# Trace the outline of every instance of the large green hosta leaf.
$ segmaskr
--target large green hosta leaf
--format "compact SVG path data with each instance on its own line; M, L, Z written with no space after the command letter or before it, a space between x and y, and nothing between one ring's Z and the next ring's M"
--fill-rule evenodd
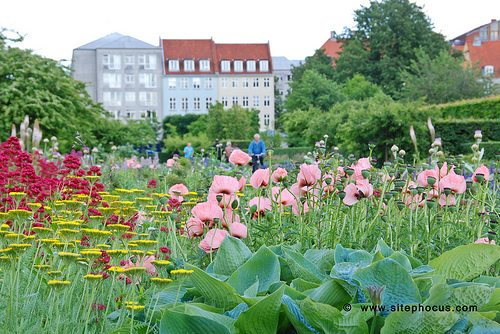
M280 280L280 264L276 255L264 245L251 257L251 258L235 271L227 281L227 283L233 287L239 295L243 295L247 289L251 287L255 282L259 282L257 292L267 291L270 285Z
M444 275L448 279L456 279L462 281L468 281L479 275L500 259L500 246L488 244L472 244L459 246L445 253L429 262L430 266L436 269L436 273Z
M273 293L265 298L261 300L239 315L235 323L235 327L243 334L247 333L256 334L275 334L278 327L279 315L281 307L281 302L285 287L285 283L283 286ZM214 331L212 334L216 334Z
M500 288L495 288L495 289L490 299L487 304L484 305L480 308L477 309L482 312L493 311L500 311Z
M465 306L476 306L476 310L456 310L456 312L464 316L469 314L473 311L475 311L488 303L492 296L495 290L496 289L486 284L472 283L461 283L449 285L442 283L432 286L429 292L429 298L424 303L424 305L445 305L450 306L453 310L458 306L462 307Z
M304 256L297 252L292 251L288 249L283 248L284 257L286 261L289 266L294 278L301 278L308 281L316 283L321 283L323 279L325 279L327 275L322 274L315 265L305 258Z
M166 310L160 323L160 334L186 334L184 333L199 334L213 333L222 334L231 334L231 331L222 323L200 315L190 315L170 310ZM219 315L223 317L225 316ZM232 319L228 317L227 318Z
M194 271L190 276L190 278L196 288L201 294L205 298L205 302L210 305L225 310L231 310L243 301L239 295L236 292L228 283L220 281L214 278L200 269L192 265L186 264L186 267Z
M475 312L470 315L469 319L473 326L469 333L470 334L496 334L500 333L500 324L487 318L476 312Z
M386 288L381 297L382 303L388 310L387 306L401 304L405 305L415 303L421 303L421 299L419 290L406 269L393 259L383 259L372 264L368 267L359 270L351 277L355 280L359 282L360 287L364 288L374 285L378 287L385 285Z
M330 272L332 268L335 263L335 250L317 249L310 249L305 252L304 257L312 263L323 273Z
M423 312L419 311L414 313L401 311L397 311L391 313L386 319L384 325L381 330L380 334L397 334L401 333L408 334L406 333L417 334L427 334L444 333L449 329L459 320L460 316L453 312Z
M224 238L218 251L217 256L213 263L213 271L215 274L231 276L233 272L246 262L248 259L252 257L252 253L248 247L239 239L234 237L229 236L229 237Z
M343 262L358 263L360 268L365 267L369 265L373 262L373 256L365 250L357 250L345 248L338 244L336 247L334 256L336 265Z
M308 290L303 292L303 294L309 296L313 301L333 306L339 309L341 309L343 305L352 301L357 291L357 287L350 285L346 282L339 279L335 279L333 280L328 280L320 286L314 289Z
M362 312L353 308L348 315L344 315L336 308L325 304L313 302L309 297L305 299L296 301L302 314L313 328L321 333L330 334L337 334L341 333L348 334L368 333L368 327L366 322L372 315L367 312Z

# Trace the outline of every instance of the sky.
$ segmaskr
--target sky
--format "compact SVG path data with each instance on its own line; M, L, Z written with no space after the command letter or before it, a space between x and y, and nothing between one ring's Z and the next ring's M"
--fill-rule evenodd
M270 43L272 56L284 56L290 59L300 60L313 54L330 36L331 31L342 32L345 27L354 28L354 11L362 6L369 6L369 0L338 0L322 1L318 0L300 1L262 0L239 1L229 0L162 0L134 0L94 0L78 1L56 0L7 0L2 4L0 12L0 27L16 30L25 36L25 41L17 46L34 50L38 54L58 60L71 59L73 49L111 33L116 32L136 38L154 45L159 45L159 38L170 39L213 39L217 43ZM500 0L416 0L417 5L421 6L439 32L449 39L500 17Z

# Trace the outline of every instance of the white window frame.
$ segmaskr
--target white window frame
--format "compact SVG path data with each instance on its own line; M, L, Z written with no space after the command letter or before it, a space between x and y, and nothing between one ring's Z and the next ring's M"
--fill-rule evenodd
M269 125L270 123L270 115L266 114L264 114L264 125Z
M139 73L139 83L141 87L150 88L155 88L157 87L156 80L156 74L152 73Z
M221 78L221 88L228 88L228 78Z
M247 60L246 62L247 72L256 72L256 61L254 60Z
M249 88L249 78L242 78L242 87L245 88Z
M253 96L253 107L259 107L260 105L260 97L258 96Z
M247 96L243 96L242 99L242 106L245 107L249 107L249 97Z
M125 74L125 83L128 84L134 84L135 82L135 75L133 74Z
M193 110L197 110L197 111L201 110L201 98L197 97L194 97L193 100Z
M270 87L270 78L264 78L263 81L263 87Z
M212 78L210 77L206 78L205 79L205 89L212 89L213 87L213 85Z
M233 106L239 104L239 101L238 96L233 96L232 99L232 104Z
M189 87L189 83L188 78L180 78L180 89L188 89Z
M189 101L188 97L182 97L181 100L181 110L186 111L189 109Z
M139 65L143 65L145 70L152 70L156 69L156 55L141 55L138 57L138 61Z
M108 70L109 69L119 70L121 67L121 56L119 55L103 55L103 65L108 66Z
M483 67L483 72L484 76L493 76L495 74L495 70L493 65L487 65Z
M168 62L168 68L169 72L178 72L180 71L179 64L179 60L177 59L169 59Z
M169 100L169 110L177 110L176 105L176 98L174 97L170 97Z
M147 92L141 91L143 92L139 92L139 100L140 102L144 102L144 105L149 106L156 106L157 104L157 92Z
M267 107L270 106L270 96L264 96L263 99L263 106Z
M201 72L209 72L210 70L210 60L206 59L200 59L199 62L199 68Z
M206 97L205 101L206 105L206 109L208 110L213 103L212 97Z
M195 70L195 61L192 59L187 59L183 60L184 71L187 72L194 72Z
M133 66L135 62L135 57L132 55L127 55L124 57L125 61L125 65L128 66Z
M253 78L253 86L254 88L258 88L259 86L259 78Z
M110 88L121 88L121 74L119 73L112 73L106 72L108 73L103 73L103 84L108 86Z
M222 96L221 99L221 104L224 106L222 107L227 107L228 105L228 98L226 96Z
M192 85L193 89L200 89L201 85L201 78L197 77L196 78L192 78Z
M241 60L235 60L233 63L234 68L234 72L243 72L243 61Z
M238 88L239 86L239 78L232 78L232 88Z
M177 87L177 78L168 78L168 88L171 89L176 89Z
M230 61L228 60L221 60L221 72L230 72L231 70L230 65Z
M121 100L121 93L119 92L113 91L115 92L103 92L103 98L104 102L108 102L109 106L120 106L122 105Z
M259 72L269 72L269 61L267 60L259 60Z
M126 92L125 95L125 101L128 102L135 102L136 100L136 93L134 92Z

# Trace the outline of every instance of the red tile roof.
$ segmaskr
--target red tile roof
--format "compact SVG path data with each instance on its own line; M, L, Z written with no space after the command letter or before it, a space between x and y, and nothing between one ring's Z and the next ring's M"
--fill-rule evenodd
M333 40L330 38L319 48L325 50L325 54L331 57L332 59L332 65L335 66L335 61L339 56L339 54L342 50L342 42L338 40Z
M162 43L165 65L165 73L186 74L202 74L220 72L220 60L244 60L256 60L256 71L251 73L259 73L259 67L258 60L269 60L269 70L265 73L272 73L272 60L270 50L269 43L263 44L217 44L212 40L167 40L163 39ZM200 72L198 66L198 59L211 59L211 65L210 72ZM195 59L195 71L185 72L182 67L182 59ZM180 59L180 71L172 72L168 72L168 59ZM246 65L243 72L234 72L231 64L231 72L222 72L225 74L239 74L246 73Z

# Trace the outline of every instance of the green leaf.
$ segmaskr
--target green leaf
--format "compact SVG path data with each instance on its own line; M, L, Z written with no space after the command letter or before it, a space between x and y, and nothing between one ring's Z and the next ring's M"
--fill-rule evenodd
M500 246L488 244L472 244L459 246L445 253L429 262L430 266L436 269L436 273L445 275L446 279L456 279L462 281L468 281L482 273L500 259Z
M495 289L485 284L473 283L462 283L449 285L442 283L432 286L429 292L430 296L424 303L424 305L444 305L451 306L452 310L464 316L465 316L487 304L493 294ZM456 310L457 305L458 307L469 306L473 306L478 307L474 310Z
M335 263L335 250L329 250L321 249L323 250L313 249L308 249L303 256L307 259L317 267L323 273L330 272L332 268Z
M500 310L500 288L495 288L495 289L492 295L487 304L484 305L480 308L478 308L479 311L484 312L491 311Z
M249 309L241 313L235 323L235 327L243 334L249 333L262 334L275 334L278 327L279 316L281 305L281 301L285 288L285 284L281 288L249 308Z
M225 275L229 276L249 259L252 257L252 253L250 250L239 238L231 237L224 238L219 249L217 253L217 257L214 261L213 268L213 272L216 274Z
M474 312L468 317L473 326L469 333L470 334L495 334L500 333L500 324L487 318L476 312Z
M481 276L473 280L473 282L480 283L484 283L496 288L500 288L500 277L486 276Z
M307 281L310 281L316 283L321 283L322 280L326 278L326 276L319 272L318 268L303 256L299 253L285 249L283 249L286 261L289 266L294 278L302 278Z
M311 282L306 281L300 278L297 278L292 281L291 287L296 290L300 292L305 292L303 291L308 290L316 288L320 286L319 284Z
M366 322L372 315L365 312L361 312L354 308L350 311L348 315L344 315L336 308L332 306L320 303L313 302L310 298L305 298L307 299L295 301L299 307L301 312L311 326L321 333L330 334L347 333L345 334L368 333L368 327Z
M194 334L218 333L225 334L230 334L231 333L228 328L221 323L204 317L185 314L169 310L166 310L161 321L159 329L161 334L183 334L187 333Z
M288 299L286 301L284 296L282 302L282 303L282 309L285 313L288 319L292 324L294 328L298 334L314 334L314 332L308 328L306 324L302 321L306 318L300 319L301 315L297 305L293 306L293 302ZM300 314L293 313L292 310L296 311Z
M420 292L420 294L423 299L427 299L429 296L429 291L433 284L433 279L430 277L422 277L413 279L413 280Z
M407 271L411 271L412 269L411 263L407 257L401 253L397 251L387 258L390 258L394 260L403 266Z
M376 287L386 286L385 291L381 294L382 305L387 306L401 304L405 305L415 303L421 303L420 291L411 278L408 272L398 263L392 259L384 259L380 261L372 263L369 267L358 270L352 277L355 280L359 282L359 286L364 288L375 285Z
M401 311L397 311L391 313L386 319L385 324L382 328L380 334L396 334L400 333L423 334L444 333L449 329L460 319L459 315L453 312L423 312L419 311L414 313Z
M385 242L384 240L380 239L378 242L376 247L372 250L371 254L375 254L378 252L385 258L390 257L394 252Z
M233 318L217 313L212 312L202 308L195 306L191 304L184 304L184 310L182 313L193 316L200 316L208 319L213 320L224 325L231 333L235 333L236 329L234 326L235 321ZM175 309L171 310L175 312Z
M155 305L157 297L158 301L157 306L166 305L164 304L174 303L177 297L177 293L179 292L178 301L180 301L186 292L190 285L186 284L187 283L182 284L180 291L179 288L179 282L171 282L171 283L158 294L155 294L151 299L151 307Z
M345 248L338 244L336 247L334 256L336 265L343 262L358 263L360 267L365 267L371 264L373 260L373 256L365 250L357 250Z
M351 302L357 291L357 287L348 284L338 279L328 280L317 288L309 290L303 292L303 294L309 296L313 301L333 306L338 309L342 308L344 304Z
M235 271L227 281L227 283L233 287L240 295L243 295L248 288L252 286L255 282L259 282L258 292L267 291L270 285L280 281L280 265L276 255L264 245L250 258L250 259Z
M258 292L259 282L259 280L258 280L246 290L245 291L243 295L246 297L256 297Z
M232 309L242 302L241 297L236 292L228 283L220 281L214 278L200 269L192 265L186 264L186 267L194 271L190 276L190 278L194 285L203 296L207 304L223 309L225 311Z

